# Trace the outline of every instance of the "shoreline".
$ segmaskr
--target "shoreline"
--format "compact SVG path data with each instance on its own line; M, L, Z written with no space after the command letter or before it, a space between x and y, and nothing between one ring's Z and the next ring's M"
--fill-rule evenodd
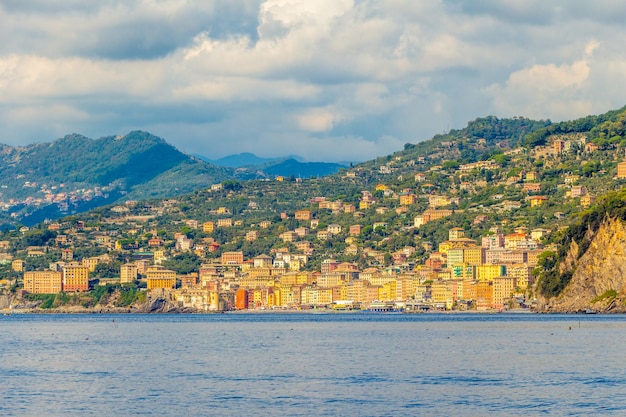
M411 311L395 312L377 312L366 310L298 309L239 310L217 311L193 311L186 309L182 311L142 311L136 308L88 309L79 308L75 309L47 309L29 308L19 309L4 309L0 312L2 316L19 315L214 315L218 314L235 315L274 315L281 314L324 315L353 315L358 314L380 316L409 315L483 315L487 316L500 315L579 315L583 316L602 315L615 315L626 314L622 312L591 312L575 311L565 312L522 310L494 311L455 310L447 311L425 311L415 312Z

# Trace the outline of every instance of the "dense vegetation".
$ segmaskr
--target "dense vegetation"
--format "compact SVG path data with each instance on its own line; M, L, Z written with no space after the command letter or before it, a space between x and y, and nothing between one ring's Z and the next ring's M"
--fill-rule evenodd
M621 109L610 111L601 115L592 115L570 121L566 121L550 125L530 133L526 135L523 141L524 145L531 147L545 145L548 138L552 135L560 135L576 133L586 133L590 141L600 146L611 145L619 145L622 147L626 146L625 134L626 132L626 106Z
M92 291L81 293L68 293L62 292L55 294L26 294L25 299L31 301L40 302L39 308L46 309L50 309L65 306L81 306L86 308L93 307L97 305L107 305L112 299L114 307L128 307L135 303L141 303L146 301L146 293L138 290L140 289L135 285L105 284L107 285L97 286Z

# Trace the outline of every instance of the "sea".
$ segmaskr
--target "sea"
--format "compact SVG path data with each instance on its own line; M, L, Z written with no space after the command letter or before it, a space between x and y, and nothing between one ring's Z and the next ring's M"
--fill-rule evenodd
M626 315L461 314L289 313L270 312L193 315L89 315L19 314L0 316L0 416L536 416L626 416Z

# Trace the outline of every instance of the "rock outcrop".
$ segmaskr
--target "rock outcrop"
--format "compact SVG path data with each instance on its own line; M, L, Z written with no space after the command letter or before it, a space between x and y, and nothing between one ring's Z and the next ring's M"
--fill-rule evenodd
M79 303L69 303L49 308L42 308L43 300L38 300L30 301L25 298L15 294L0 294L0 311L20 313L72 313L76 314L95 313L101 314L120 313L194 313L205 312L192 308L183 306L172 298L171 291L165 290L157 290L147 293L146 301L136 302L129 306L122 307L115 304L118 294L114 293L103 303L99 303L94 306L85 306Z
M539 310L547 312L577 312L589 310L600 312L626 312L626 224L620 220L606 219L593 236L587 236L591 241L589 247L577 260L568 255L560 270L573 271L571 280L560 295L548 300L541 300ZM573 241L573 251L578 255L579 247Z

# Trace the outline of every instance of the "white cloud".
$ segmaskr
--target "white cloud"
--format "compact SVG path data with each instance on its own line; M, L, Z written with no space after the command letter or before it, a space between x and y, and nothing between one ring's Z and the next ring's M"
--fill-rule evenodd
M626 101L622 39L626 31L617 21L626 8L601 1L591 7L578 0L516 4L506 1L462 2L454 0L421 3L411 0L243 0L190 2L183 0L110 0L93 2L27 0L0 4L0 104L5 142L26 143L76 131L88 135L122 134L131 129L148 129L191 152L215 156L255 149L267 154L306 153L308 158L354 159L355 152L363 159L391 153L407 142L430 138L435 133L464 126L469 120L486 115L565 119L621 107Z
M570 64L557 65L552 63L543 65L537 64L511 73L508 79L504 85L494 84L487 89L493 96L494 107L501 113L508 115L522 115L534 118L547 118L558 120L579 117L592 113L598 104L592 93L594 88L593 83L591 66L594 61L593 53L599 46L599 42L591 41L585 45L582 58ZM597 64L593 67L595 71L606 71Z
M297 124L300 129L312 132L325 132L331 130L335 124L339 119L332 109L326 108L316 108L307 110L303 113L297 116Z

